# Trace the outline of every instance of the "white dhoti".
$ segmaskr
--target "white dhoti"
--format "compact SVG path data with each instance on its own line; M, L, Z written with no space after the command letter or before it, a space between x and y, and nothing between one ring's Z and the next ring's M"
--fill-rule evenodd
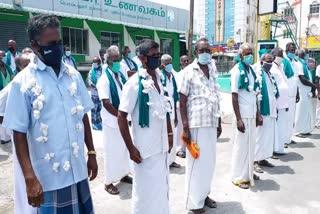
M242 120L245 126L245 133L240 132L236 128L235 135L232 157L232 182L237 185L243 183L250 182L254 186L253 175L253 165L255 152L256 134L256 118L248 119L243 118Z
M181 139L181 135L183 132L183 128L181 116L180 109L178 109L177 115L178 123L177 127L175 129L175 133L177 141L176 140L177 144L177 151L181 151L185 152L186 150L186 148L184 144Z
M276 138L275 132L276 130L276 118L273 118L269 116L263 116L263 126L261 126L257 127L256 132L256 136L255 157L255 161L261 161L271 157L273 154L273 149Z
M133 214L169 214L169 174L168 157L168 153L159 153L143 160L140 164L133 163L134 174L133 185L132 197L133 207Z
M10 141L11 137L11 132L9 131L1 125L0 126L0 140L2 141L6 141L4 142L9 141Z
M318 128L320 128L320 100L318 99L317 98L316 113L316 119L315 126Z
M289 128L291 132L291 127L288 127L288 121L291 116L289 110L287 113L285 109L279 109L278 112L278 119L276 123L276 130L277 140L275 141L274 148L274 152L280 154L285 154L285 143L288 143L288 139L290 139L291 142L291 138L292 137L288 138L288 134L289 130L288 130Z
M171 120L171 124L173 135L173 146L169 155L169 165L171 165L174 161L175 163L176 157L177 141L177 137L174 123L174 120Z
M310 91L301 90L300 97L300 102L297 103L296 110L295 121L294 134L306 134L312 132L314 124L313 119L313 115L312 98L308 95Z
M14 213L17 214L22 214L20 213L27 214L37 214L37 209L29 205L28 202L26 190L25 180L23 175L22 170L16 155L14 144L12 142L13 148L13 158L14 178ZM13 138L11 141L13 142Z
M131 173L131 162L129 157L129 153L124 142L120 132L119 128L112 128L104 124L103 125L103 132L104 154L104 162L105 184L108 185L120 181L124 177L130 173Z
M287 117L287 124L285 129L283 130L286 130L286 136L285 143L286 143L290 144L291 142L294 131L295 122L296 104L296 97L289 97L289 109Z
M188 210L199 209L203 208L206 197L210 194L211 186L212 179L214 174L216 159L217 128L213 127L205 127L203 128L194 128L190 129L192 141L197 142L200 148L200 153L199 158L195 160L187 150L186 155L186 209Z

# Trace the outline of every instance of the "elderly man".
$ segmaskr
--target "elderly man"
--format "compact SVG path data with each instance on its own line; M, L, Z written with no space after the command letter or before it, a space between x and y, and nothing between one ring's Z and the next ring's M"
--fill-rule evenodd
M260 113L263 118L263 125L258 127L257 126L257 131L255 153L255 162L254 167L255 171L259 173L264 173L260 166L273 167L266 159L272 157L275 143L277 138L276 133L277 104L276 100L279 96L278 87L274 77L271 72L271 69L273 65L273 61L274 57L270 54L264 54L261 59L262 64L261 69L256 71L255 73L258 78L261 88L261 92L258 96L259 108Z
M137 46L135 50L136 55L133 59L134 63L135 62L139 69L142 68L141 56L139 48L139 46Z
M307 135L311 135L314 126L313 109L312 102L313 92L316 90L317 86L312 83L312 76L310 71L307 66L306 62L309 57L307 53L304 49L298 50L298 54L299 60L298 58L299 66L298 76L299 78L298 85L300 92L300 101L297 105L295 121L294 133L299 136L303 137Z
M126 72L127 72L127 76L130 77L138 71L138 66L134 60L132 58L132 54L130 48L127 46L125 46L122 52L123 59L121 61L121 65Z
M64 48L64 54L62 60L63 58L63 62L71 66L77 70L77 65L76 61L72 55L71 56L71 52L70 47L66 46Z
M106 63L105 62L105 58L106 50L104 49L100 49L99 52L99 57L101 61L102 64Z
M290 107L288 112L287 129L286 142L286 146L292 143L295 143L292 139L294 131L295 117L296 108L296 104L300 101L300 97L298 85L297 86L298 79L299 63L297 62L295 53L296 51L296 47L294 43L291 42L286 44L286 55L283 59L283 69L288 80L289 92L289 105Z
M137 73L132 76L124 86L119 108L118 121L121 133L124 140L129 151L130 157L134 162L133 169L134 173L132 198L133 204L132 214L165 214L169 213L169 180L168 151L171 151L173 139L173 133L169 114L171 110L169 100L164 94L165 92L161 83L160 75L156 71L159 65L159 45L155 42L151 40L145 40L140 45L140 51L143 67ZM128 122L126 118L129 113L132 117L132 139L129 131Z
M97 87L101 101L104 107L102 111L103 132L104 154L105 190L110 194L115 195L119 194L119 189L112 184L119 181L127 182L132 184L132 179L127 176L131 171L128 151L121 135L117 119L119 104L122 94L123 85L126 83L126 79L120 71L120 62L119 50L117 46L110 46L107 51L106 65L103 68L103 73L101 77L98 81Z
M161 58L161 63L164 67L164 69L160 71L162 76L161 77L161 81L163 86L166 90L165 95L169 97L170 103L172 109L172 113L170 114L171 124L172 127L176 127L178 123L177 116L177 103L179 100L179 96L177 88L177 84L175 78L173 74L172 57L167 54L163 54ZM177 136L175 132L174 130L173 147L170 154L169 163L170 167L178 168L182 167L180 165L175 162L176 154L176 148Z
M177 151L176 155L181 158L186 158L186 147L183 143L180 135L183 131L183 127L182 122L180 111L180 104L178 101L177 106L177 116L178 124L175 131L177 142ZM175 72L173 73L175 77L177 84L178 89L179 89L182 81L183 73L184 68L188 66L190 61L189 60L188 56L184 55L180 57L180 70L179 72Z
M16 70L15 57L17 55L21 53L18 50L17 52L16 46L16 42L13 40L9 40L8 43L8 50L6 54L6 58L5 63L11 68L12 72L16 73L15 72Z
M88 84L91 88L91 98L93 102L95 107L91 110L91 119L92 125L94 130L102 130L102 120L100 112L101 112L102 107L100 99L98 93L96 85L102 74L102 67L100 58L97 56L93 58L92 68L89 72L87 80L88 80Z
M186 208L194 213L203 213L205 205L211 208L215 208L217 206L215 201L210 198L211 184L214 173L216 158L216 147L217 139L221 134L220 103L220 99L217 82L217 71L214 62L212 62L209 41L205 38L200 38L195 45L195 50L196 58L193 63L186 67L184 71L181 86L179 89L180 95L180 108L183 127L183 138L186 143L196 142L200 148L200 154L198 159L194 159L189 152L187 152L186 173Z
M253 167L256 139L256 126L262 126L262 118L257 108L257 98L256 94L260 91L260 86L257 80L257 78L251 66L253 63L253 52L251 46L247 43L245 43L240 46L239 52L241 61L234 66L230 72L231 76L232 103L236 121L236 128L233 141L232 166L232 183L244 189L247 189L254 185L254 179L260 179L253 174Z
M13 130L13 134L17 156L25 178L28 203L34 207L38 207L38 213L93 213L93 206L87 176L92 180L96 177L98 168L91 134L91 130L87 113L93 106L81 76L74 68L62 63L63 48L61 43L60 28L60 23L57 17L50 15L37 15L30 20L28 26L29 39L33 50L36 55L32 63L28 66L15 78L8 98L4 121L4 127ZM88 151L88 157L87 164L84 151L84 142ZM15 107L19 105L19 111L12 111Z
M274 58L273 66L270 71L274 77L276 81L280 95L277 100L277 107L278 115L276 125L277 125L276 134L277 138L274 145L274 154L285 154L285 144L287 140L288 121L289 117L289 108L292 108L289 105L289 90L288 79L284 71L284 67L283 62L284 61L283 50L280 48L274 48L271 52ZM267 166L271 164L266 163L262 165Z

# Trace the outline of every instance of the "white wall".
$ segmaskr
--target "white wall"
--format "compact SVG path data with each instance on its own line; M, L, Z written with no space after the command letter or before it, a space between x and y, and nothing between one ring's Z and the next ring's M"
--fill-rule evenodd
M100 42L97 39L84 19L84 29L88 29L88 33L89 41L88 40L89 48L89 53L87 57L86 55L86 62L90 62L92 61L94 56L99 56L99 51L101 48Z

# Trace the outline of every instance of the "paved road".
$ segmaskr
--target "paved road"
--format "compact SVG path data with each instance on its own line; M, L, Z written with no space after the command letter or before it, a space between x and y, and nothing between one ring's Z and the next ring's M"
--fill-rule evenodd
M209 211L208 213L227 214L240 214L244 213L251 214L315 214L320 213L320 200L319 187L320 175L319 171L320 153L320 131L315 131L310 138L300 139L296 139L299 143L288 149L288 154L277 161L271 160L277 166L260 175L262 180L257 182L255 187L250 190L242 190L232 185L230 181L230 164L232 145L230 141L231 131L231 124L223 124L224 132L217 147L217 164L215 176L212 185L213 189L211 195L218 203L218 208ZM98 158L100 166L100 173L97 179L90 183L95 205L96 213L101 214L105 213L112 214L119 214L130 213L131 201L131 186L126 184L119 184L118 186L121 192L120 196L112 196L107 194L103 188L103 164L101 132L94 132L94 138L97 149L99 153ZM1 213L13 213L12 188L12 164L11 157L3 155L11 150L9 145L5 146L1 146L0 159L0 165L1 169L0 176L0 207ZM172 213L177 214L184 214L184 167L171 171L170 180L170 188ZM184 165L184 160L179 158L177 160L180 164Z

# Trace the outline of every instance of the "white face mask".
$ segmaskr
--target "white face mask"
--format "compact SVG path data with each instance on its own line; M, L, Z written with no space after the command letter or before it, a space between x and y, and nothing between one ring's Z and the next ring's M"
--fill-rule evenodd
M283 62L282 60L284 59L281 57L276 57L274 61L276 64L280 66Z
M66 50L65 55L69 57L70 55L71 57L71 51L67 51Z
M98 63L94 63L92 64L95 69L99 68L100 65Z

